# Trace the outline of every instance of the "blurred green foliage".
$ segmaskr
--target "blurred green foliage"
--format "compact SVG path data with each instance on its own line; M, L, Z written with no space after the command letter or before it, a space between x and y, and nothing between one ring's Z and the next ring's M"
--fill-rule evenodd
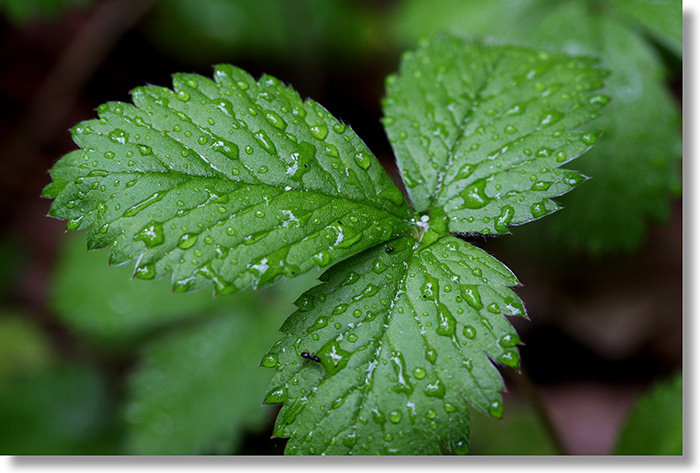
M478 0L445 0L438 9L431 0L406 0L398 4L394 19L395 34L403 45L411 45L421 36L445 29L493 39L498 42L512 42L572 53L598 56L613 73L607 80L607 94L614 98L598 122L603 134L591 151L571 166L593 178L577 192L558 199L568 211L558 213L528 231L537 232L536 240L547 243L546 248L584 248L594 253L622 250L633 252L639 249L643 241L646 223L649 219L664 220L670 216L670 198L680 196L680 161L682 150L679 107L674 100L665 81L668 74L657 44L650 38L658 38L660 45L669 49L664 53L676 58L672 71L679 76L681 49L681 0L635 2L574 0L496 0L485 2Z
M21 26L39 18L54 20L59 19L62 13L71 8L78 7L85 7L90 4L94 0L0 0L0 13L13 23Z
M0 380L27 372L34 372L50 364L51 356L45 334L36 327L25 314L13 313L6 310L0 312Z
M66 236L59 256L49 305L75 337L68 355L47 337L45 329L35 324L33 315L9 313L0 317L0 454L180 454L235 453L244 434L261 429L272 418L272 408L260 405L270 374L258 366L261 356L279 337L278 329L299 294L315 283L318 271L268 289L215 299L210 291L172 295L168 281L147 282L130 280L128 268L108 268L106 252L87 252L85 234Z
M99 251L87 251L86 239L82 236L74 238L67 238L63 249L57 260L51 288L50 305L63 322L79 336L90 340L103 348L128 349L146 335L176 322L213 313L218 313L241 304L249 308L258 298L247 290L235 298L214 298L212 292L208 290L183 294L173 294L169 280L147 281L132 278L133 269L130 264L108 267L106 253Z
M379 19L366 2L347 0L214 0L166 0L158 5L147 27L146 31L164 52L177 58L198 64L207 65L234 57L265 57L266 59L299 64L317 63L323 58L331 58L335 61L351 60L375 47L381 39L376 26Z
M132 374L129 385L129 399L126 409L128 430L125 452L136 454L223 454L234 452L246 430L254 431L262 428L271 417L275 409L261 405L267 383L271 374L261 369L256 361L278 338L279 319L275 314L257 313L253 310L240 307L233 313L220 316L162 336L144 346L142 359Z
M683 455L683 381L681 373L677 373L673 378L656 384L638 400L636 407L629 413L624 423L619 436L616 449L616 454L623 455Z
M471 417L470 455L549 455L558 454L555 447L531 405L511 398L506 398L504 404L504 419L498 419L476 414Z
M0 315L0 454L98 454L117 453L116 441L119 429L113 410L113 400L108 391L103 377L95 367L79 362L57 359L45 333L28 314L11 314Z

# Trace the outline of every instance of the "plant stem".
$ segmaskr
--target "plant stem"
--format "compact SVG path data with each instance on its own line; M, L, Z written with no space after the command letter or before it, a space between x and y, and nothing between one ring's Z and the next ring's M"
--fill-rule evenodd
M536 414L549 437L555 450L557 455L571 455L556 428L545 406L539 389L535 384L522 365L520 369L521 373L517 378L535 410Z

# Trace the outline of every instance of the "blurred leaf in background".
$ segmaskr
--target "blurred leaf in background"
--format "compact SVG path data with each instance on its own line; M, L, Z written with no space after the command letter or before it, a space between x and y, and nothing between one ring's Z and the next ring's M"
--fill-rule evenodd
M179 59L206 65L236 56L251 57L264 57L268 60L300 62L317 61L322 57L331 57L336 61L372 48L379 39L373 26L376 17L370 13L369 3L346 0L247 0L167 0L158 6L146 31L164 52Z
M51 289L50 305L63 322L77 333L105 348L123 349L128 348L146 335L175 322L235 307L237 302L249 305L258 299L252 292L246 291L234 300L230 298L214 298L212 292L207 290L183 294L173 294L169 280L147 281L132 279L133 270L130 265L112 266L107 265L107 252L87 251L86 235L79 234L66 237L55 267Z
M94 0L0 0L0 13L16 25L22 26L38 18L53 20L59 18L62 13L71 8L76 7L84 7L90 4Z
M255 313L249 308L237 307L234 311L160 337L144 346L142 359L130 379L126 419L127 425L126 453L155 455L166 454L227 454L236 450L246 430L259 430L270 420L274 410L267 406L262 406L265 388L271 374L259 367L259 360L264 352L278 337L279 319L276 314Z
M470 454L475 455L555 455L557 451L542 424L531 405L507 394L504 397L504 419L496 419L481 415L472 416L470 447Z
M537 241L564 242L571 248L586 248L594 254L622 250L633 252L639 249L644 239L645 225L649 219L664 220L669 218L671 198L680 196L680 163L681 153L680 112L665 82L668 72L662 60L670 57L673 73L680 74L682 8L680 0L630 2L574 0L557 1L545 0L443 1L438 9L431 0L406 0L398 4L393 26L401 44L412 44L421 36L445 29L477 36L484 36L578 54L588 54L602 57L605 67L612 70L606 92L614 98L599 121L604 134L584 159L575 162L576 169L594 178L577 192L558 199L568 211L555 214L543 225L531 226Z
M107 391L103 376L86 363L58 360L45 334L28 314L1 314L0 319L0 454L99 454L116 453L119 430L112 397Z
M628 415L621 430L616 449L616 455L683 455L683 383L682 376L679 372L672 379L656 384L640 398L636 406Z
M173 295L169 280L150 281L132 280L130 267L108 267L106 251L87 251L86 235L66 235L53 279L51 305L64 323L81 339L97 346L101 351L129 357L136 347L137 360L126 376L125 396L120 410L124 415L124 435L121 441L121 452L131 454L229 454L235 452L246 433L260 429L271 418L272 410L261 403L270 374L259 367L261 357L279 336L277 332L285 316L293 310L293 301L307 288L315 284L319 270L259 291L246 291L233 295L215 298L210 290Z
M14 313L4 309L0 309L0 385L4 384L4 380L23 373L37 371L48 366L52 357L46 336L31 320L26 314Z

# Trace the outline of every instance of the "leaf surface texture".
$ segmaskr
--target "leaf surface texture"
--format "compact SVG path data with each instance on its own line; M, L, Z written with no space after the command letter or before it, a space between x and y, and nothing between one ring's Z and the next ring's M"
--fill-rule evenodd
M596 59L560 55L525 49L468 42L454 36L440 36L404 56L399 74L388 79L384 122L415 209L420 212L436 207L444 209L449 219L449 231L457 232L506 233L510 224L520 224L546 215L559 208L550 198L566 193L585 179L584 175L558 167L584 153L597 139L598 133L588 124L610 99L600 92L606 72L599 68Z
M304 294L296 303L299 308L281 328L286 335L262 360L263 366L278 367L266 397L266 403L285 403L276 421L275 436L290 437L286 453L311 454L364 454L373 453L424 454L446 452L465 452L468 447L469 420L468 404L481 412L500 418L502 411L500 393L504 384L492 360L513 367L518 366L518 336L503 314L524 316L521 300L508 288L518 282L506 267L482 251L452 236L444 237L422 248L410 237L396 239L365 252L336 266L322 276L323 283ZM301 353L319 357L317 362Z
M55 199L49 214L67 220L68 229L90 228L89 245L94 248L111 246L111 261L119 264L136 258L135 277L149 280L171 273L174 290L185 291L213 283L216 293L233 292L247 286L262 286L282 276L293 277L315 267L327 265L405 232L410 212L400 191L395 187L380 164L354 132L312 100L302 101L298 94L273 77L264 76L257 82L242 70L224 64L216 68L213 81L197 75L175 74L174 90L158 87L139 87L132 92L135 106L115 101L98 107L99 119L81 123L73 129L73 138L81 148L63 157L51 170L53 181L43 193Z

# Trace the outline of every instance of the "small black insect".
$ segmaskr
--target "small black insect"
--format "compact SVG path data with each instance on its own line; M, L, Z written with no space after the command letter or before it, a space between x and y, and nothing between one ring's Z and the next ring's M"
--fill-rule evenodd
M314 354L310 354L310 353L305 351L300 354L302 358L310 359L310 360L321 363L321 359L318 356Z
M391 254L394 250L395 249L391 246L389 246L385 248L385 252L388 254Z

